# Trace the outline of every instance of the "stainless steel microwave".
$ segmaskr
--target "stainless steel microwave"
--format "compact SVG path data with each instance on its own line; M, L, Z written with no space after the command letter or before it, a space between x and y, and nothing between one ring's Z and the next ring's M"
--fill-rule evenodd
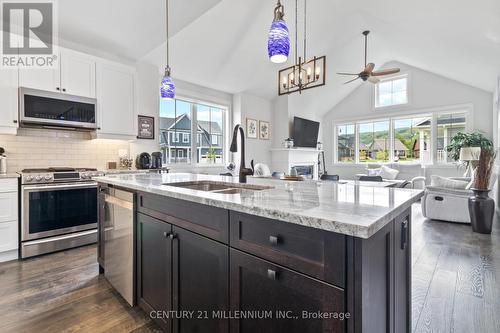
M56 127L86 130L93 130L97 129L97 100L90 98L71 95L62 93L39 90L21 87L19 90L19 97L20 125L24 127L43 127L47 128Z

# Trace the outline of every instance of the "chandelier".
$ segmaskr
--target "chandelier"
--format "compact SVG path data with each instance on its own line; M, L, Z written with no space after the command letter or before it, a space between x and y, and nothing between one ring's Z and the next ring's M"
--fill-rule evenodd
M295 0L295 65L284 69L280 70L278 74L278 93L280 96L298 92L300 93L304 90L326 85L326 56L316 57L307 60L307 0L304 0L304 16L303 39L303 56L298 56L298 0Z

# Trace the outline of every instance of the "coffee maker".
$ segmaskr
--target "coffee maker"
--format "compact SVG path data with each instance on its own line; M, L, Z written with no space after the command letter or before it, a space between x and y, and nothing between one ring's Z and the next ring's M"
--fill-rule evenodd
M151 163L151 169L161 169L162 167L162 153L160 152L154 152L150 155L152 156Z
M148 153L143 152L136 157L136 168L139 169L150 169L151 167L151 155Z

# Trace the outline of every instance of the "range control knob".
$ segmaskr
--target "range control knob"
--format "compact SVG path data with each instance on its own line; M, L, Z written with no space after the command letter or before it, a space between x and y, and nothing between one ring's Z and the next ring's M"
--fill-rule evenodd
M28 176L25 178L26 182L30 182L33 181L34 177L32 176Z
M35 180L39 182L40 181L42 180L42 176L38 175L35 177Z
M52 175L45 175L44 179L47 181L51 180L52 179Z

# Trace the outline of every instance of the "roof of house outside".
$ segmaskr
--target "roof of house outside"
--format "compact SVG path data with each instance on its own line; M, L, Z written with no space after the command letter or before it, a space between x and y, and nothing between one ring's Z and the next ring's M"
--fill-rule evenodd
M191 124L191 120L189 116L185 114L181 115L176 118L164 117L160 117L160 130L166 130L170 129L176 125L176 129L185 130L190 130ZM208 133L215 134L222 134L222 130L220 126L217 122L211 121L213 122L207 121L198 121L198 125L200 129ZM187 121L183 123L182 121L184 117Z
M359 149L362 150L376 150L374 151L388 150L390 149L389 140L387 139L375 139L373 143L369 145L362 143L359 144ZM408 151L409 149L399 140L395 140L394 143L394 150L399 151Z

